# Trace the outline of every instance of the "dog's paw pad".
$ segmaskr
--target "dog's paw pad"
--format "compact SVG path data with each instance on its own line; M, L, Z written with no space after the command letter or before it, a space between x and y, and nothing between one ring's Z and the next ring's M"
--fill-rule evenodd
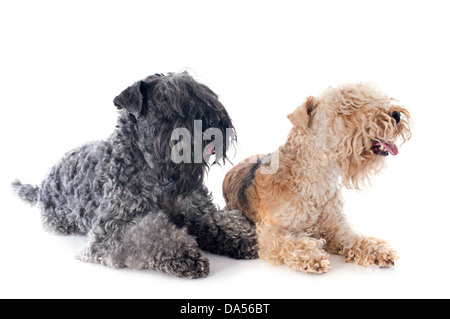
M326 273L330 270L331 266L329 260L323 260L315 263L311 266L307 267L307 268L305 271L305 272L313 274L322 274Z
M388 268L394 266L395 266L395 262L399 259L396 252L394 251L387 251L389 252L384 252L376 255L373 259L373 264L381 268Z
M359 265L366 267L375 266L382 268L388 268L396 265L395 263L399 258L394 250L384 248L370 253L362 254L357 254L354 256L348 256L346 260L347 262L351 261L355 261Z
M289 264L289 266L295 270L306 273L311 274L322 274L326 273L330 270L331 266L327 256L322 257L324 258L320 258L302 261L299 264L298 262Z

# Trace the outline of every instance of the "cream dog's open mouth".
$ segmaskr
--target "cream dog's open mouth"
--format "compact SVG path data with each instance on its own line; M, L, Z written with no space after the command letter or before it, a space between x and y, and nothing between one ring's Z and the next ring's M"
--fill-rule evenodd
M394 142L388 142L380 140L373 140L372 143L372 148L371 148L374 153L381 156L388 156L389 154L394 155L392 156L398 155L398 149Z

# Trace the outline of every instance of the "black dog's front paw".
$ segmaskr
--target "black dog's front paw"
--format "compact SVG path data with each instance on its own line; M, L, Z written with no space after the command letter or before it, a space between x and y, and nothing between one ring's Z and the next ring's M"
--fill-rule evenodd
M210 265L209 261L205 255L199 250L187 250L181 258L175 260L171 263L172 273L179 277L185 277L193 279L200 278L206 278L210 271Z
M214 225L213 229L217 229L214 235L214 240L211 240L209 250L214 253L225 255L235 259L258 259L258 244L255 225L240 211L235 210L231 211L219 212L214 215Z
M238 239L236 239L237 244L235 246L230 252L230 257L237 259L246 259L248 260L253 259L257 259L259 258L258 249L258 244L256 235L248 237L242 237Z

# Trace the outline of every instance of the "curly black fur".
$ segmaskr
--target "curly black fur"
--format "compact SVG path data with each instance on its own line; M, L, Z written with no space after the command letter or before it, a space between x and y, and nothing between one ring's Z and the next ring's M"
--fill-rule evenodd
M193 278L204 277L209 273L209 263L201 249L238 258L248 259L257 258L257 244L254 226L240 211L221 211L212 203L211 196L203 182L204 173L208 166L208 162L175 164L171 159L171 151L174 143L171 139L171 132L176 128L187 128L194 137L194 120L202 120L204 130L211 127L220 129L223 133L223 152L217 153L215 162L226 161L226 151L234 141L234 137L226 134L226 129L233 128L230 117L215 93L206 86L194 80L188 73L151 76L132 85L113 100L120 112L116 130L107 140L88 144L67 154L51 171L39 187L13 182L13 188L22 199L31 204L40 204L43 223L52 230L64 234L88 234L91 241L79 256L83 261L95 262L118 268L153 269L175 275Z

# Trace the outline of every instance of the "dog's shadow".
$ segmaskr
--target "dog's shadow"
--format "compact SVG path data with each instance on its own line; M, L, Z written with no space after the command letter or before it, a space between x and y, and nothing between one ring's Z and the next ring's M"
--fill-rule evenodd
M210 262L210 269L211 267L210 277L219 276L225 273L232 273L236 272L245 265L255 262L255 260L238 260L225 256L217 255L209 253L205 253Z

